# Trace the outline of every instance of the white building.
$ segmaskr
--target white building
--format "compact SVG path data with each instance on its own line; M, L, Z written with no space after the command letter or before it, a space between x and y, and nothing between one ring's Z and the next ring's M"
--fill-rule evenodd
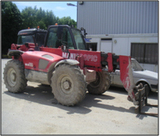
M92 47L93 50L116 53L118 55L129 55L134 58L136 58L145 69L147 69L158 72L158 1L153 1L151 2L145 1L141 2L83 2L77 3L77 27L79 28L83 27L86 29L87 35L89 39L88 45Z

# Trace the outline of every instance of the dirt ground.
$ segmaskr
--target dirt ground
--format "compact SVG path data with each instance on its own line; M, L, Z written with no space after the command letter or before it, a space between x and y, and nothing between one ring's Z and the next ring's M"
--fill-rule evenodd
M29 82L27 87L23 93L15 94L8 92L6 89L2 78L2 100L2 134L129 134L150 134L159 135L158 124L158 117L143 115L136 113L133 103L127 100L127 92L122 88L112 87L102 95L92 95L87 93L86 97L82 102L77 105L73 107L68 107L60 105L56 102L49 86L43 86L39 83ZM158 93L150 93L148 101L153 104L158 104ZM157 113L159 109L152 107L145 107L142 111ZM2 74L3 72L3 68L7 60L2 60Z

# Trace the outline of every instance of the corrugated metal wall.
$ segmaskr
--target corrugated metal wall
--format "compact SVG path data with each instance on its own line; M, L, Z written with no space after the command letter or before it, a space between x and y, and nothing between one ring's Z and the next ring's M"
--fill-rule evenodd
M139 33L158 33L158 2L154 1L155 2L148 2L144 1L142 2L86 2L85 1L83 5L79 5L77 2L78 7L77 12L77 27L79 28L84 27L86 30L88 34L118 34Z

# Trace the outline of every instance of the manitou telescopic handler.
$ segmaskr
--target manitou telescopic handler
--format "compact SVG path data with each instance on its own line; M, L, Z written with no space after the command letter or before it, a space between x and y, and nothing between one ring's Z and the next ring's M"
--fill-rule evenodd
M8 91L15 93L22 92L27 85L27 81L32 81L44 84L48 84L52 87L52 91L57 101L63 105L72 106L78 103L83 100L86 94L86 91L93 94L101 94L105 92L110 86L110 72L113 72L116 68L120 67L121 76L121 80L127 92L130 99L135 105L138 104L138 98L133 90L134 87L131 66L131 60L130 56L126 56L116 55L112 53L107 53L96 51L90 51L86 49L86 44L84 40L84 36L86 35L85 29L79 30L66 25L52 25L48 27L46 35L45 42L43 46L37 46L35 42L31 43L26 43L20 46L16 44L12 44L10 49L8 55L12 56L12 60L8 61L5 67L4 72L4 81ZM84 34L83 36L81 30L84 30Z

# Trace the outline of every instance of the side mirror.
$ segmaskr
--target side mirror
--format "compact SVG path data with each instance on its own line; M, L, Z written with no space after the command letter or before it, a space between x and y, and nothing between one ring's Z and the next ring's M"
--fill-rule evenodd
M86 31L83 27L82 27L81 26L81 31L85 32L84 33L83 35L85 39L87 34Z

